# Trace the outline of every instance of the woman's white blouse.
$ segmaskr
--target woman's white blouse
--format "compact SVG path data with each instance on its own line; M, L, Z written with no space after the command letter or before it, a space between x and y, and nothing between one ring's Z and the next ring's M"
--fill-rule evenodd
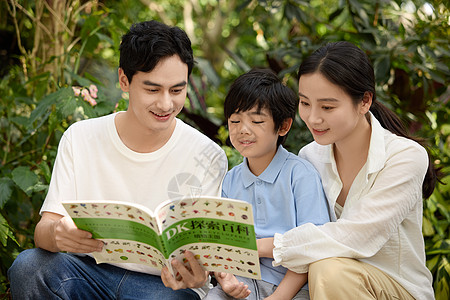
M377 119L371 114L372 133L368 157L367 161L356 177L350 189L340 218L336 221L335 204L342 187L341 181L338 174L331 145L323 146L313 142L303 148L298 155L311 162L320 173L329 205L332 222L319 226L308 223L293 229L283 234L275 234L274 245L274 265L282 265L298 273L306 273L310 263L329 257L344 257L355 258L379 268L398 282L416 299L434 299L432 284L432 276L425 264L426 259L422 231L422 216L423 210L422 185L428 166L428 156L425 149L414 141L395 135L381 127Z

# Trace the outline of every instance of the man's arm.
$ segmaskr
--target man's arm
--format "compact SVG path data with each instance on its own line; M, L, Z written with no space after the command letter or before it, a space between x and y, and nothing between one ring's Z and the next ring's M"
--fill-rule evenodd
M44 212L40 220L36 226L34 236L36 248L37 247L53 252L66 251L76 253L88 253L96 251L101 251L103 244L100 240L92 239L92 233L78 229L70 217L48 212Z

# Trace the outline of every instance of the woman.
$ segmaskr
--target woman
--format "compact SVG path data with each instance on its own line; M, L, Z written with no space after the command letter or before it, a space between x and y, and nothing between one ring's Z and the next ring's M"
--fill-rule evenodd
M311 299L434 299L431 274L425 264L424 243L422 233L422 199L429 197L434 188L436 177L434 168L425 149L417 142L407 135L398 117L384 106L376 101L374 71L365 53L353 44L346 42L335 42L320 48L302 63L299 69L299 114L310 130L315 140L300 151L299 155L312 163L321 175L333 222L317 226L308 223L282 234L275 234L273 253L262 254L274 257L276 265L281 265L300 273L308 272ZM268 240L260 243L272 242Z

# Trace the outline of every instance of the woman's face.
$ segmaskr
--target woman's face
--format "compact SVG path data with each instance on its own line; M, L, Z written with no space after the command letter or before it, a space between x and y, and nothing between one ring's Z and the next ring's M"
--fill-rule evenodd
M301 118L305 123L318 144L325 145L349 141L359 127L360 122L367 122L364 115L368 110L367 103L362 102L355 106L350 96L340 87L332 83L321 74L317 72L311 74L301 75L299 82L299 113Z

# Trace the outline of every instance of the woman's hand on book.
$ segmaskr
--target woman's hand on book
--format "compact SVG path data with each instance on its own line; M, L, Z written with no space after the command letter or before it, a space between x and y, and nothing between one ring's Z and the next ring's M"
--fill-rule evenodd
M176 259L172 260L172 267L175 273L177 273L177 277L175 279L170 272L167 267L162 269L161 277L163 282L165 286L176 290L190 288L199 288L203 286L206 282L208 278L209 272L205 271L199 264L192 253L193 252L187 251L184 254L189 264L189 268L187 268L180 262Z

